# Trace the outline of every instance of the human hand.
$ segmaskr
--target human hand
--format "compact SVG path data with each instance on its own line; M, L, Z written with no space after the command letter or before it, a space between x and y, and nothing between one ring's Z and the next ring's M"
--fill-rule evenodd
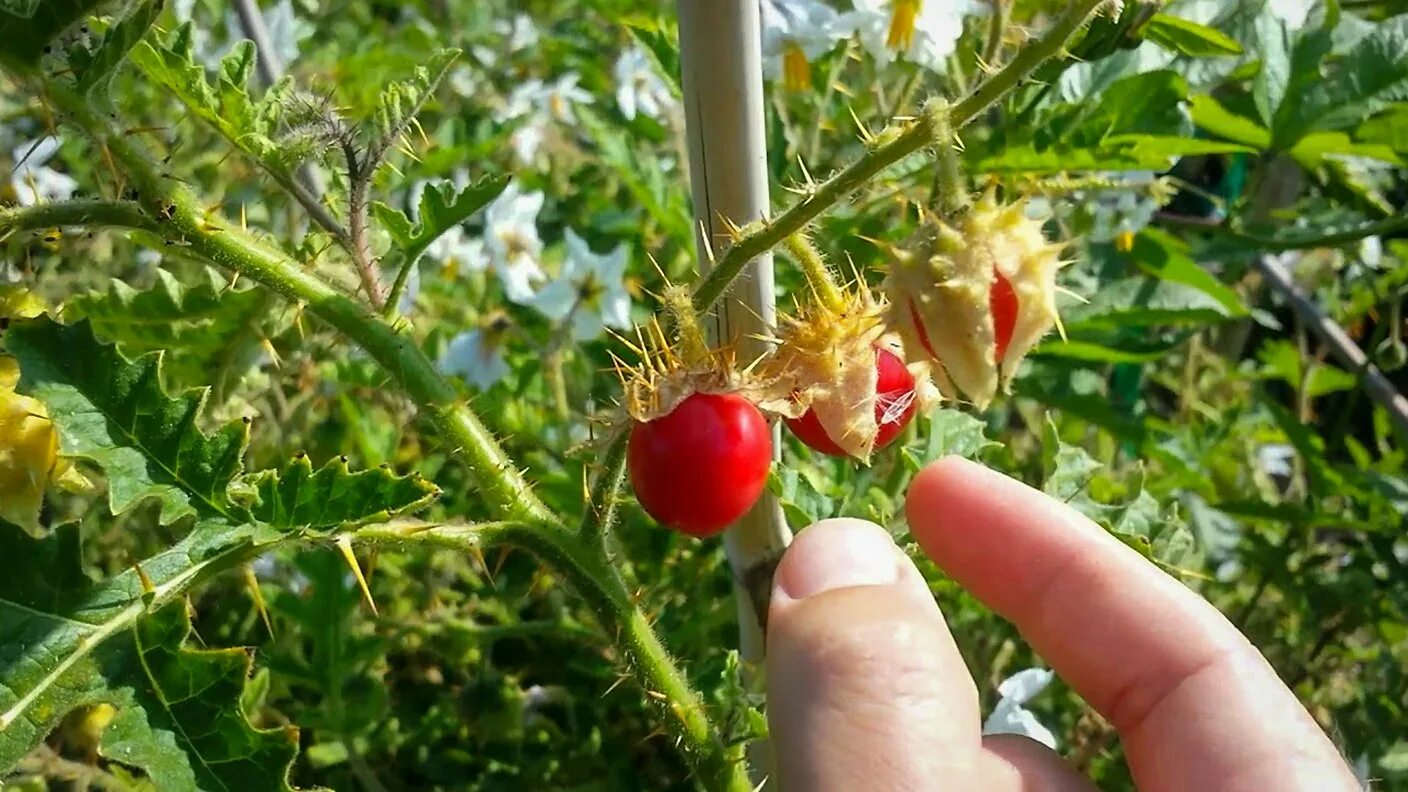
M951 457L922 470L909 490L906 508L911 531L926 554L961 585L1014 625L1056 672L1118 729L1135 781L1141 790L1299 790L1330 792L1360 788L1332 743L1246 638L1211 605L1074 510L1025 485L970 462ZM1043 745L1018 735L982 737L976 686L920 573L882 528L861 520L825 520L800 533L777 569L768 626L769 715L779 780L783 790L1091 790L1094 786Z

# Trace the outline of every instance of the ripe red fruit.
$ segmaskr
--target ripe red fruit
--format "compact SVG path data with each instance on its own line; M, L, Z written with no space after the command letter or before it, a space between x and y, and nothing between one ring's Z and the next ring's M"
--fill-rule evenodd
M1000 364L1004 359L1015 330L1020 306L1017 295L1010 281L999 271L995 269L993 273L994 277L989 293L989 309L992 318L995 341L995 361ZM919 341L932 358L939 359L932 347L923 323L919 316L917 308L911 298L909 302L910 318Z
M1000 363L1004 360L1015 329L1019 310L1018 298L1010 281L998 270L994 268L994 277L989 296L989 307L993 320L995 339L995 360Z
M875 406L875 416L878 427L874 445L875 451L883 448L893 441L913 417L917 404L914 377L899 357L887 349L876 346L877 384ZM827 433L814 410L810 409L798 418L785 420L786 425L804 444L821 453L839 457L848 455Z
M645 511L663 525L701 539L718 534L749 510L763 491L772 458L771 429L756 405L737 394L693 393L667 415L633 426L628 448L628 468L633 490Z

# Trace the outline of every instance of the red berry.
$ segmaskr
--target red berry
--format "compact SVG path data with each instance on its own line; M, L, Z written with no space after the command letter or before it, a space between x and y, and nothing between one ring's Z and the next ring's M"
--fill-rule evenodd
M740 395L694 393L667 415L633 426L628 449L628 467L632 487L644 510L658 522L688 535L703 538L718 534L748 511L762 493L772 459L771 429L758 408Z
M994 277L989 296L989 306L993 321L995 337L995 360L999 363L1003 361L1014 332L1019 310L1018 298L1009 280L998 270L994 268Z
M1012 284L1000 271L994 269L994 276L989 295L989 309L992 316L995 340L995 361L999 363L1003 361L1015 330L1019 309L1019 301ZM938 361L939 356L934 352L925 327L912 298L909 302L910 317L918 340L931 357Z
M887 349L876 347L877 395L874 408L878 429L874 445L875 451L883 448L893 441L913 417L916 408L915 379L899 357ZM785 420L786 425L804 444L821 453L838 457L847 456L846 452L829 436L814 410L810 409L799 418Z

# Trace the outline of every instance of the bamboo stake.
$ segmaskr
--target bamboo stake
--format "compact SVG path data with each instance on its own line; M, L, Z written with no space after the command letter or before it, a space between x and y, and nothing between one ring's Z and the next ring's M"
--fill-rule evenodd
M732 241L728 229L766 218L770 210L761 63L759 6L755 0L678 0L683 94L700 267L706 273L713 263L713 251L720 251ZM752 511L727 532L725 543L736 584L740 630L740 654L745 661L756 664L764 657L763 630L773 567L792 537L776 497L766 492ZM712 320L716 341L735 346L740 362L748 363L769 349L757 336L767 334L775 319L772 254L765 252L749 262ZM780 447L774 427L774 449Z

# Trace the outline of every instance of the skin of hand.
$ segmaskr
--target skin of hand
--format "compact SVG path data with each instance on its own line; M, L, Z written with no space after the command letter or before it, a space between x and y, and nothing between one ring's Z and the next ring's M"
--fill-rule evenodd
M952 578L1017 628L1057 674L1118 729L1135 781L1142 792L1176 790L1349 792L1360 788L1336 748L1248 640L1217 609L1073 509L1023 484L965 460L949 457L920 472L906 496L910 530L923 551ZM769 718L781 790L980 790L996 792L1061 792L1096 788L1044 745L1017 735L982 737L976 685L921 574L883 528L860 520L840 519L821 522L800 533L777 568L768 627Z

